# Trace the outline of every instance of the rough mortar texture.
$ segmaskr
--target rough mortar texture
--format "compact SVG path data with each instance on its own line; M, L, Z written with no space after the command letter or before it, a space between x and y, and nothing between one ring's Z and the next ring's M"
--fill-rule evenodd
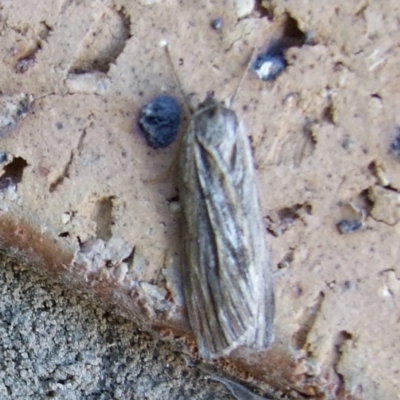
M106 307L113 307L143 328L173 342L176 347L192 355L197 353L185 313L180 280L180 238L177 169L171 168L179 150L179 140L161 151L148 148L136 122L143 104L166 92L180 103L184 114L180 132L182 136L190 117L175 75L159 41L168 41L172 62L190 105L197 105L211 89L221 99L231 98L254 50L263 51L278 39L285 43L286 69L273 81L264 83L248 72L233 107L247 127L257 168L261 203L269 236L276 297L275 341L269 349L258 353L242 348L219 365L239 377L259 380L296 398L339 399L393 399L399 397L400 311L400 158L398 151L400 84L400 5L397 0L348 1L234 0L196 3L171 0L40 1L30 6L23 0L0 1L0 251L71 286L86 290ZM342 221L360 221L360 229L342 235L336 226ZM101 324L87 329L97 341L103 328ZM29 340L42 340L35 332L20 345L10 342L10 346L29 346ZM222 29L214 30L210 23L222 17ZM31 329L12 316L15 320L21 333ZM62 341L76 333L71 324L72 333L53 336ZM68 382L68 374L61 374L57 382ZM76 362L87 363L84 353ZM58 330L57 323L45 330Z
M83 295L79 295L18 265L6 264L2 260L0 272L1 298L0 305L0 349L1 353L0 399L61 399L65 400L94 399L136 399L173 400L196 399L201 400L232 399L224 387L208 379L206 374L188 366L184 358L165 343L157 342L131 322L105 311Z

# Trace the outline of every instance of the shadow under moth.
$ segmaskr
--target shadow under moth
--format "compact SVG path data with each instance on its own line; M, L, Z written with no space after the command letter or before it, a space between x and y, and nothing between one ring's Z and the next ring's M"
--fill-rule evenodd
M216 101L213 96L208 96L193 116L183 141L180 156L180 198L182 213L183 259L182 269L184 293L189 319L201 356L208 359L226 356L239 347L264 348L271 343L274 312L274 297L269 254L263 220L259 203L252 153L243 125L239 122L235 112Z

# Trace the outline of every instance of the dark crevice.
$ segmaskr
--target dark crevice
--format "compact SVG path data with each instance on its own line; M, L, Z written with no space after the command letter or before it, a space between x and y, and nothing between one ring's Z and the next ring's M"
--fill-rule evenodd
M269 232L275 236L280 236L293 226L294 222L298 219L303 219L307 215L312 215L312 207L308 202L303 204L297 204L290 207L285 207L278 210L270 212L266 217L266 225Z
M266 17L269 21L272 21L274 17L275 13L274 7L271 1L263 0L260 0L256 1L254 10L262 17Z
M137 247L133 246L131 251L129 255L127 257L122 260L122 262L124 262L130 266L131 264L132 266L134 261L136 248Z
M334 108L332 103L329 103L323 110L322 115L322 119L327 122L333 125L335 125L335 123L334 118L335 120L334 112Z
M282 269L290 267L291 263L294 261L294 250L291 249L290 251L286 253L283 259L278 264L278 269Z
M28 164L23 158L19 157L15 157L9 164L4 167L4 171L0 178L0 190L5 190L12 187L16 188L16 185L22 181L23 172L25 168Z
M19 157L15 157L11 163L4 167L4 172L1 178L6 177L12 178L13 181L17 184L21 182L22 180L23 172L25 168L28 164L27 163L23 158Z
M172 203L179 202L179 195L179 194L172 197L166 199L166 200L168 203Z
M74 156L74 154L71 150L70 157L61 174L55 181L51 183L49 189L50 193L54 192L59 185L61 185L66 178L69 178L69 173L70 167L72 163Z
M286 14L285 22L284 23L282 33L282 39L288 43L286 45L290 47L295 46L301 46L305 43L307 39L307 35L299 28L297 20L292 17L288 14Z
M370 97L378 100L382 101L382 96L380 94L376 93L372 94L371 93Z
M301 159L302 159L311 155L315 149L317 142L317 138L314 131L314 127L317 123L317 121L306 118L306 120L303 126L303 134L305 138L305 139L301 153Z
M70 177L70 168L76 154L80 155L81 152L83 147L83 142L86 135L87 131L88 130L84 129L79 139L79 141L76 150L72 150L70 154L70 157L63 170L59 177L56 178L50 185L49 189L50 193L54 192L57 188L57 187L61 185L65 179Z

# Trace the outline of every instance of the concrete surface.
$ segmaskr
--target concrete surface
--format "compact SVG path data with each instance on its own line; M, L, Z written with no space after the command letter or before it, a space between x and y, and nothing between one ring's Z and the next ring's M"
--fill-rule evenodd
M284 53L288 66L273 82L262 82L249 71L233 106L246 126L253 147L263 214L268 232L276 299L275 342L263 352L241 349L218 367L239 377L271 385L297 398L336 399L394 399L399 397L400 329L400 262L399 241L400 167L399 110L400 92L400 6L397 0L379 1L261 1L241 0L193 2L168 0L114 1L47 0L35 2L0 0L0 249L34 269L39 269L71 288L85 289L104 304L134 320L141 327L170 342L182 352L195 356L196 349L186 317L180 282L181 233L179 227L178 170L170 168L179 150L179 140L162 151L148 148L136 124L140 108L155 96L165 92L175 97L185 113L179 134L183 135L190 117L171 66L159 41L168 41L172 62L190 104L201 102L209 89L221 99L231 98L254 48L263 52L277 37L292 45ZM336 225L343 220L358 221L362 228L342 235ZM224 26L219 30L212 29L211 22L221 16ZM88 330L101 343L97 326ZM67 338L58 333L54 338L63 341ZM21 325L15 331L25 332Z

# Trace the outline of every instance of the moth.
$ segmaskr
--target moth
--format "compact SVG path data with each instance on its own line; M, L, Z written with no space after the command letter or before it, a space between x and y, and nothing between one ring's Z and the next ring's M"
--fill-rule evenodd
M208 359L226 356L239 347L264 348L270 344L273 334L274 296L269 253L266 240L266 234L259 202L252 152L244 127L233 110L218 102L213 95L209 95L193 116L183 140L180 155L180 186L179 193L182 213L183 259L182 267L184 296L189 319L201 356Z

